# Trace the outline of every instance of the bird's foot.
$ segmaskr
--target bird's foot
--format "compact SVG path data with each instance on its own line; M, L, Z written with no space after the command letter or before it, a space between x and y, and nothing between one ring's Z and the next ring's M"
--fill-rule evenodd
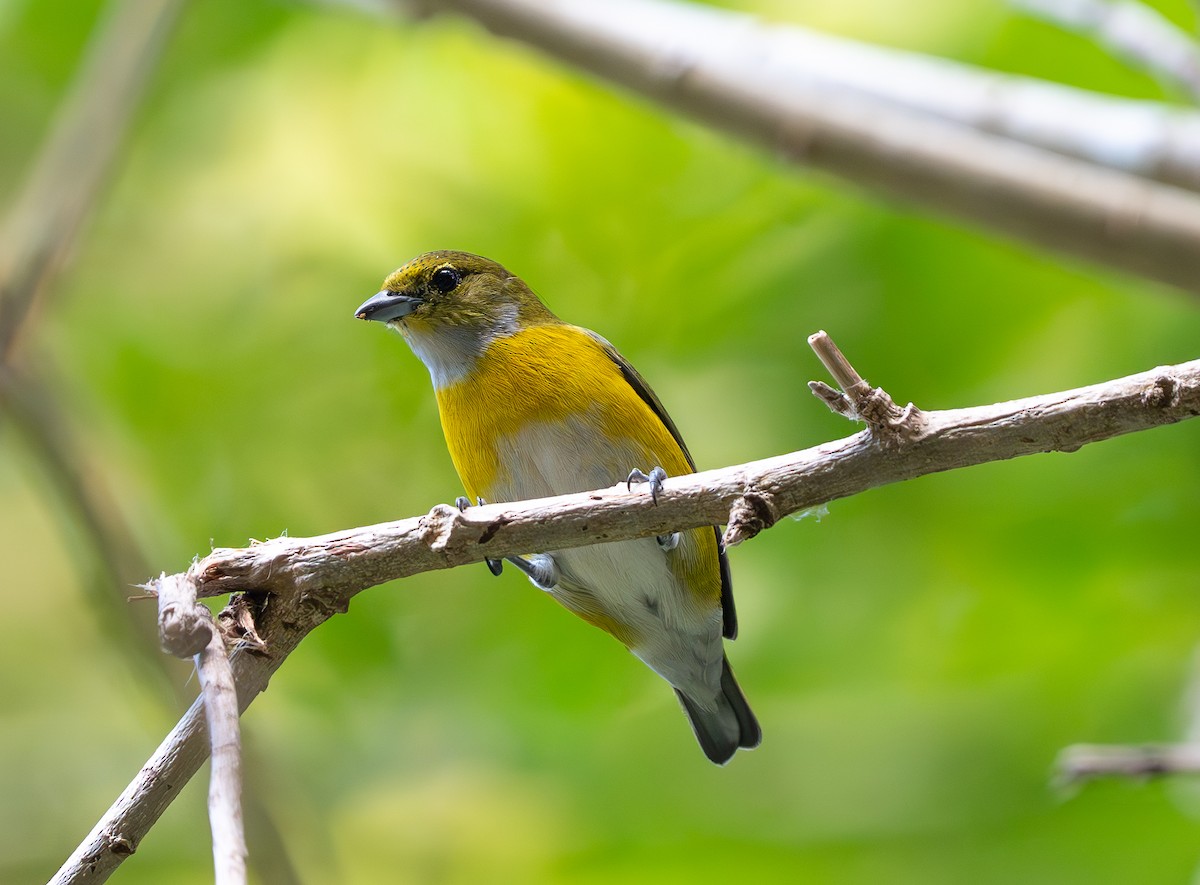
M558 584L559 570L552 557L543 553L529 558L518 556L510 556L504 558L527 576L533 584L544 591L548 591ZM503 560L496 558L485 558L485 562L491 574L498 576L502 574ZM466 496L458 496L454 505L462 512L473 505ZM476 499L478 506L486 505L486 501L480 497Z
M519 556L512 556L504 558L524 573L535 586L546 592L552 591L558 584L560 576L560 571L552 556L545 554L537 554L527 558Z
M499 576L502 572L503 564L500 559L485 558L485 563L491 573L495 576ZM456 507L463 513L472 505L466 496L457 496L455 503ZM477 503L481 506L487 503L481 498L477 498Z
M636 467L627 476L627 490L631 491L631 487L634 482L643 483L648 483L653 500L656 505L658 496L668 475L662 467L656 465L648 475Z
M631 487L634 482L649 484L653 502L657 505L657 498L668 475L661 466L655 466L648 475L638 468L633 469L627 477L627 490L631 491ZM656 536L656 540L660 548L665 552L669 552L678 546L680 539L680 532L675 532L668 535Z

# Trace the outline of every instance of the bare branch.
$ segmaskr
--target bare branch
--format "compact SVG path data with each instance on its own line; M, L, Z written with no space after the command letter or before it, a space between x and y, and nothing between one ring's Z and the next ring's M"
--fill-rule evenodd
M158 620L161 646L166 653L184 658L200 654L209 644L213 633L211 617L206 617L208 611L198 604L195 588L184 575L162 576L144 587L158 598Z
M246 849L241 801L241 750L239 713L235 683L223 636L209 617L209 642L195 657L204 701L211 756L211 768L208 807L212 836L216 885L246 885ZM208 612L201 606L195 605L196 609Z
M186 576L203 596L244 590L221 616L226 625L254 623L258 654L240 646L231 659L240 708L244 710L303 637L335 613L346 611L352 596L371 586L410 575L514 554L617 541L730 522L725 541L733 545L774 524L781 517L876 487L932 473L1040 452L1073 451L1088 443L1191 418L1200 414L1200 359L1078 389L987 406L943 411L901 410L902 433L877 434L871 427L850 437L792 454L666 480L656 505L649 494L628 492L623 481L610 489L511 504L480 505L464 511L440 504L424 516L307 538L278 538L242 549L218 548L190 568ZM101 882L131 853L183 784L202 763L206 750L195 704L56 877L54 884Z
M1160 743L1139 745L1119 744L1094 745L1080 744L1067 747L1060 754L1055 764L1056 779L1062 786L1069 789L1103 777L1131 778L1144 780L1161 776L1200 774L1200 649L1194 654L1190 675L1182 697L1182 704L1187 722L1183 741L1176 743Z
M1079 389L975 408L920 412L919 426L899 440L878 440L870 430L803 451L736 466L669 478L654 504L649 496L627 493L623 481L610 489L511 504L489 504L463 510L439 504L428 515L310 538L277 538L243 549L219 548L189 569L203 596L250 589L306 597L311 604L340 611L353 594L372 585L422 572L537 550L551 550L667 533L678 530L725 523L734 504L749 491L765 501L775 519L873 488L933 473L1040 452L1074 451L1087 443L1200 415L1200 364L1197 360Z
M130 616L123 589L147 571L139 546L95 471L83 470L76 444L49 388L35 375L17 367L16 345L38 300L47 294L115 163L131 122L183 5L183 0L114 0L109 5L23 189L4 220L0 244L0 406L25 438L31 455L43 467L67 514L89 543L93 560L83 576L90 600L119 644L146 673L181 697L182 686L169 678L147 634ZM189 604L173 604L159 610L164 623L163 639L184 658L204 649L217 632L206 608L196 605L194 589ZM237 868L224 859L246 855L238 810L235 828L223 823L234 818L228 797L237 799L241 789L219 791L221 818L213 817L218 871ZM218 672L229 667L222 657L201 654L201 682L214 685L206 694L220 698L233 683ZM278 881L297 881L294 870L276 838L266 860ZM105 835L103 853L119 858L134 848L118 831ZM209 716L224 708L232 708L213 722L222 723L222 736L238 726L236 706L218 701ZM227 764L214 766L214 784L236 783L240 761L235 751L231 775ZM274 826L266 809L251 803L252 816L269 832ZM95 869L100 856L81 858L82 869ZM244 882L244 871L240 878L226 876L218 881Z
M1148 779L1153 777L1185 774L1189 775L1200 774L1200 743L1180 743L1138 746L1120 745L1073 745L1063 750L1055 765L1057 778L1064 787L1072 787L1102 777L1114 777Z
M207 723L212 764L208 805L212 835L216 884L221 885L243 885L246 881L246 850L241 803L241 743L236 689L223 635L207 608L198 603L195 585L184 575L160 576L145 587L158 597L160 637L164 651L179 657L195 656Z
M203 698L198 698L126 789L50 881L50 885L78 885L104 882L122 861L135 852L141 840L208 756L208 741L205 736Z
M205 727L205 703L202 697L197 699L121 795L50 881L51 885L78 885L104 882L126 858L135 852L142 839L208 757L210 740ZM274 654L270 658L238 649L229 657L240 714L265 687L271 675L300 639L317 624L308 621L301 627L272 621L277 629L271 633ZM297 612L296 606L282 603L276 608L286 618ZM234 600L231 605L253 605L245 595Z
M808 336L808 343L823 365L842 389L849 395L851 391L859 390L868 386L865 381L826 332L822 330Z
M651 0L607 0L602 4L588 4L556 12L593 25L605 40L619 32L621 41L641 45L668 69L715 58L725 65L739 67L741 77L774 92L817 91L835 101L847 93L1088 161L1190 189L1200 189L1200 113L1159 102L1124 98L964 64L946 59L821 33L791 24L770 23L749 15L702 4ZM381 17L402 8L427 13L456 6L456 0L313 0L350 6ZM527 41L540 45L553 37Z
M1009 0L1013 5L1061 27L1091 37L1104 47L1161 80L1185 90L1194 101L1200 100L1200 49L1191 36L1176 26L1155 9L1136 0Z
M602 5L579 0L421 0L420 10L457 12L469 16L501 36L512 37L719 129L763 146L789 160L839 175L858 184L1031 243L1200 293L1200 197L904 109L864 93L783 81L755 68L744 52L724 53L707 44L679 43L671 26L688 31L683 4L654 0L623 0ZM730 22L729 34L737 33L737 22Z
M822 363L845 392L839 393L821 382L810 382L809 386L813 393L835 412L853 420L864 420L870 431L882 441L898 436L913 436L921 430L919 411L910 403L906 409L898 408L889 395L881 389L870 387L824 330L809 336L808 342Z

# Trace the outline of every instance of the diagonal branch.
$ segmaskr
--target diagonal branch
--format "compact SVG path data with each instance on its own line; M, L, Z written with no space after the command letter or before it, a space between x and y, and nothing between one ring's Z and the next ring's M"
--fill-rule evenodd
M463 511L441 504L424 516L309 538L278 538L244 549L219 548L189 570L204 596L240 590L265 590L283 596L300 595L326 608L342 609L355 593L370 586L422 572L528 552L631 539L726 522L734 507L751 498L765 528L784 516L881 486L933 473L1041 452L1074 451L1088 443L1200 415L1200 364L1197 360L1079 389L986 406L940 411L895 408L859 434L795 453L669 479L654 504L648 495L628 495L622 482L610 489L511 504L488 504ZM734 519L725 536L735 544L756 533ZM868 391L876 400L883 391Z
M1174 84L1186 91L1193 101L1200 101L1200 48L1192 37L1152 7L1138 0L1009 0L1013 5L1059 26L1092 37L1097 43L1161 80Z
M981 407L940 411L897 408L883 391L858 381L844 394L868 428L847 438L784 456L668 479L655 502L644 492L627 493L624 482L610 489L510 504L481 505L464 511L438 504L427 515L310 538L279 538L241 549L219 548L193 565L184 576L202 596L240 591L220 617L226 637L242 641L231 660L241 711L265 688L270 677L306 635L334 614L346 611L352 597L368 587L410 575L515 554L639 538L729 521L725 542L732 545L748 539L787 515L880 486L938 472L1040 452L1073 451L1088 443L1200 416L1200 359L1078 389ZM207 756L200 702L194 705L52 881L55 885L102 882L127 857ZM813 344L826 360L837 349L819 332Z
M829 172L872 190L1022 241L1200 293L1200 196L1125 173L907 109L893 99L854 88L831 88L819 82L797 82L773 75L753 53L723 51L721 43L680 42L676 31L689 31L687 4L658 0L624 0L602 4L578 0L427 0L406 4L393 0L397 6L416 5L422 12L451 12L470 17L500 36L513 38L721 131L754 143L792 162ZM727 31L734 36L738 22L731 21Z
M1193 190L1200 190L1200 113L1193 109L1151 100L1131 99L962 63L940 57L854 40L701 3L678 0L606 0L604 4L586 3L570 8L558 2L557 16L569 15L607 37L620 32L623 40L642 45L668 69L711 57L739 67L741 76L778 92L819 91L835 102L841 94L858 95L919 114ZM388 7L390 0L312 0L353 6L378 16ZM434 11L462 5L453 0L415 0L404 4L391 0L389 5ZM1091 2L1097 0L1010 0L1013 4ZM513 32L512 36L540 46L552 36L536 38ZM502 0L496 6L520 5Z
M89 214L116 165L131 124L186 0L113 0L108 5L21 191L5 216L0 241L0 412L14 423L62 503L66 520L79 530L91 559L83 576L92 604L120 645L147 675L167 684L178 697L182 687L168 677L149 635L130 618L122 589L147 572L140 547L95 471L82 470L78 447L50 386L21 366L17 346L40 300L48 295ZM274 881L298 882L294 869L274 831L274 823L261 802L248 802L250 816L268 836L269 851L259 852L259 873ZM226 715L208 717L213 724L237 725L237 711L231 699L232 676L222 682L225 654L206 647L198 654L202 681L210 698L225 698ZM244 881L240 833L227 826L214 842L219 877L231 882ZM214 826L223 826L241 815L232 811L230 765L221 779L214 777ZM118 853L125 841L116 833L111 844ZM207 625L204 636L216 635Z

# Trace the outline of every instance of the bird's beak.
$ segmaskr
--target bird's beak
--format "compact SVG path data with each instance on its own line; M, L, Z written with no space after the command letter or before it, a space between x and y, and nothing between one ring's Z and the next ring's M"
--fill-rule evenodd
M377 293L361 305L355 312L356 318L384 322L389 322L406 316L423 303L422 299L393 291L385 290Z

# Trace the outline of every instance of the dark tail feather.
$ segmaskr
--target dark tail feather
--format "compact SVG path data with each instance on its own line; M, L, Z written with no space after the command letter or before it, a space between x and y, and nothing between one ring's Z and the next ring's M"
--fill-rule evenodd
M721 692L717 697L715 709L705 710L676 688L676 694L689 720L696 737L703 751L709 760L721 766L729 761L739 747L749 749L756 747L760 744L762 736L760 727L732 673L727 658L722 661Z

